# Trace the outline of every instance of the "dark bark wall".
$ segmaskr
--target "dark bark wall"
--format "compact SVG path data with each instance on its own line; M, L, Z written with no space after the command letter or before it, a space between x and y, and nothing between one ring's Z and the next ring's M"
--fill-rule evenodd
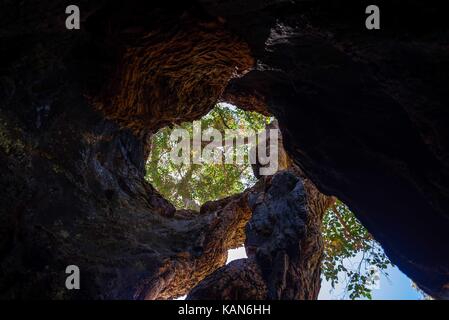
M224 263L226 249L235 245L233 231L242 227L251 214L240 205L219 216L217 206L194 220L189 212L177 212L143 180L148 137L162 125L195 119L208 112L216 99L242 101L242 107L272 112L279 120L288 153L321 191L341 197L382 245L391 259L429 294L439 298L448 298L449 270L448 119L449 48L448 25L441 2L425 1L378 1L382 11L382 31L370 32L364 29L364 3L357 1L224 1L205 0L174 5L169 1L77 1L82 11L82 29L76 32L64 29L65 1L2 1L0 11L0 191L0 293L2 297L65 298L168 298L181 294ZM69 292L64 289L64 267L76 263L83 269L83 291ZM223 242L204 235L217 233L229 237ZM206 271L199 261L214 261ZM237 208L242 211L237 220L231 217ZM223 47L218 38L223 38L230 45ZM174 44L176 53L164 45Z
M449 240L448 192L449 182L447 137L448 137L449 31L445 10L440 2L408 1L406 5L400 1L378 1L382 16L381 31L367 31L364 26L364 2L348 1L299 1L295 6L277 1L255 7L254 3L240 6L238 10L230 11L231 1L218 5L208 2L209 11L227 17L231 29L249 42L258 66L243 78L232 81L225 94L235 101L256 97L259 103L265 103L279 121L289 153L323 192L335 195L347 203L377 240L381 243L391 260L427 292L438 298L448 298L449 262L447 247Z

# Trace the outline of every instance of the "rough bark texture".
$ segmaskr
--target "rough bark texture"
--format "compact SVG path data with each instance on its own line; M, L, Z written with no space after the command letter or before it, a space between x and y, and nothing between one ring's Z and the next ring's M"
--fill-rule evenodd
M287 170L278 173L272 177L264 177L259 181L259 185L249 191L248 200L253 215L246 226L246 234L245 247L248 258L235 261L217 270L197 285L189 294L187 299L210 299L225 300L248 299L282 299L295 300L317 299L320 287L320 273L323 244L321 236L321 224L324 213L334 199L320 194L309 180L303 179L293 170Z
M162 28L146 32L139 41L126 46L123 58L113 79L102 95L94 99L94 105L101 110L109 118L132 130L137 134L148 131L148 127L155 130L177 122L197 119L213 106L222 93L229 80L248 70L254 63L246 44L225 30L223 23L217 20L203 21L186 14L167 30ZM149 72L142 72L142 70L152 70Z
M167 298L182 294L224 263L226 249L232 246L238 230L250 215L238 196L228 203L208 204L214 208L194 217L192 212L178 212L144 181L144 163L149 151L147 141L152 132L165 125L196 118L208 112L217 99L241 102L242 107L272 113L278 118L288 153L319 189L343 199L384 248L391 260L426 292L438 298L449 298L449 180L448 115L449 35L445 11L432 1L377 1L382 10L382 31L369 33L364 27L364 3L348 1L262 1L204 0L174 4L169 1L77 1L82 13L82 29L74 32L64 28L65 1L4 1L0 8L0 242L0 297L47 298ZM77 263L83 272L81 291L64 290L65 266Z
M143 178L143 145L128 132L119 130L117 126L99 119L97 125L82 135L72 134L73 127L55 125L54 129L64 137L48 146L31 147L33 137L24 134L15 138L7 136L8 150L2 149L2 160L5 166L2 177L3 198L10 203L2 208L1 277L1 298L26 298L167 299L182 295L207 275L225 263L228 249L239 246L244 240L243 229L251 214L243 195L207 205L201 212L177 211L154 190ZM79 266L82 273L80 290L65 290L65 267L71 264ZM51 148L57 148L66 152L51 154ZM72 119L71 123L77 128L82 125ZM3 132L10 133L9 128L4 126Z
M266 299L307 300L317 299L321 282L321 264L324 247L321 232L323 215L335 199L322 194L291 160L284 149L282 135L278 135L278 172L273 176L258 176L261 166L258 156L252 168L255 175L259 180L257 184L245 192L249 207L252 213L251 218L246 225L244 244L248 258L238 260L220 268L208 276L190 291L187 300L211 299L216 300L262 300ZM266 155L270 153L270 137L265 133L254 148L258 155L257 149L264 147ZM276 120L266 126L266 130L279 128Z
M245 101L246 97L257 97L258 102L265 102L269 111L277 117L283 132L285 145L290 155L322 192L336 196L346 203L383 247L391 260L426 292L437 298L449 298L449 256L447 252L449 221L448 115L449 55L449 25L441 3L434 1L408 1L406 5L400 1L378 1L382 16L381 32L369 32L364 27L364 10L369 3L352 1L300 1L295 4L279 1L258 2L249 1L236 6L233 1L203 1L211 13L226 17L230 29L247 41L257 62L256 68L242 78L231 81L224 96L229 92L233 100Z

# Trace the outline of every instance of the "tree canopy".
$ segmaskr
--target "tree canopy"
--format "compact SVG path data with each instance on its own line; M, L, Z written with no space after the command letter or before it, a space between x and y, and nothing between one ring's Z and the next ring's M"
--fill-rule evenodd
M246 149L238 150L244 153L244 164L234 164L177 164L169 155L176 142L170 139L170 135L173 129L168 127L159 131L153 136L151 153L147 163L147 178L158 191L178 208L196 209L202 204L210 200L220 199L241 192L257 181L252 172L251 166L248 160ZM202 129L213 128L217 129L224 134L226 129L245 129L250 128L257 132L261 132L270 121L270 118L254 112L246 112L233 106L219 105L200 120ZM193 131L193 125L190 121L180 125L179 127L187 130L192 137ZM191 149L191 154L195 151Z
M349 299L364 298L372 299L371 295L372 289L376 287L380 274L389 275L386 271L392 265L380 246L373 238L369 232L365 229L346 205L338 199L328 210L324 216L323 223L323 237L325 246L322 271L325 279L329 281L333 288L341 280L342 276L346 280L344 294L349 294Z

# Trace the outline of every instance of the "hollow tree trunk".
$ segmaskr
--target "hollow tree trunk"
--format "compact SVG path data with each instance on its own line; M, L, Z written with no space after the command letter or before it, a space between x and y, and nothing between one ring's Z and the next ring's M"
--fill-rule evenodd
M81 298L170 299L184 294L200 281L225 263L228 249L240 246L245 240L244 227L253 210L248 203L248 195L253 198L251 206L256 207L264 205L263 192L251 190L223 200L206 203L199 213L185 210L177 211L143 179L145 155L144 141L100 117L88 105L75 101L83 112L70 115L70 123L58 120L49 125L45 137L39 136L39 147L32 146L36 136L26 133L11 117L2 130L4 139L1 154L5 167L1 180L4 192L1 197L12 206L2 208L2 249L0 293L3 298ZM313 298L319 291L319 259L322 248L317 229L319 220L310 219L306 227L304 217L307 213L302 197L295 206L301 206L299 225L292 229L299 236L283 255L283 259L297 257L291 265L279 265L277 271L295 277L288 282L301 279L308 289L298 288L294 295L273 295L269 298ZM65 268L69 265L78 265L81 271L81 290L69 291L64 288ZM266 210L258 220L265 225L268 221ZM270 189L268 193L275 197L283 195ZM269 241L277 241L278 245L285 246L280 237ZM278 216L279 223L286 224L291 222ZM289 214L288 206L279 214ZM60 117L69 117L67 110ZM272 257L275 264L281 257ZM274 276L268 276L272 281L278 278Z
M141 42L135 34L133 41L117 36L118 43L111 47L107 42L110 35L98 43L99 26L90 25L76 34L63 31L46 34L32 34L24 39L14 37L16 30L10 30L11 37L4 37L2 46L1 109L0 183L1 187L0 226L0 298L98 299L169 299L183 295L200 281L225 263L228 249L240 246L245 240L244 227L251 215L246 192L220 201L206 203L199 213L185 210L177 211L144 180L144 166L149 150L148 140L153 132L168 123L194 119L208 112L233 73L251 60L245 45L230 34L216 21L203 21L188 14L181 19L178 12L166 12L165 19L177 18L184 22L169 28L159 25L159 33L147 36ZM69 264L79 266L81 274L80 290L65 289L66 268ZM109 53L98 63L85 48L92 46L93 51L108 48L119 57ZM143 82L138 72L152 70L154 63L164 67ZM111 76L111 84L104 87L100 85L106 74ZM177 48L177 58L162 53ZM112 71L108 70L104 61L119 65ZM176 95L164 91L181 86ZM93 21L106 19L93 13ZM152 87L149 95L140 92ZM189 38L182 35L190 29Z
M249 218L249 209L236 221L230 213L217 216L216 209L202 209L203 214L193 219L190 212L178 212L142 179L150 135L163 126L195 119L207 113L219 98L248 109L273 113L279 120L288 153L321 190L342 199L381 244L392 261L430 295L439 298L449 298L449 243L448 90L448 29L446 13L437 3L409 0L405 9L401 1L377 1L382 8L382 31L370 34L364 27L363 7L348 1L186 1L175 6L170 1L118 0L77 1L82 13L82 29L74 31L65 30L65 3L56 0L3 1L0 10L0 234L0 297L45 298L168 298L186 292L169 286L192 286L224 262L226 248L234 246L233 226ZM64 290L65 266L76 263L81 269L82 289L76 292ZM202 267L200 262L214 252L214 237L207 237L216 227L229 234L211 259L213 268ZM191 282L182 269L193 274Z

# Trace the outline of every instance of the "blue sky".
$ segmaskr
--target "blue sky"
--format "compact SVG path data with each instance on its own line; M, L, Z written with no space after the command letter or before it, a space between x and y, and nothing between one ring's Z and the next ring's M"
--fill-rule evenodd
M381 274L379 289L373 289L372 295L373 300L413 300L422 299L422 295L413 288L411 280L406 276L396 267L390 267L386 272L389 274L388 278ZM347 299L347 295L344 294L344 274L339 275L340 281L340 285L337 285L335 289L332 289L331 285L327 281L323 280L321 290L318 299L325 300ZM242 258L246 258L246 255L244 247L239 248L228 251L228 263L233 260Z
M373 289L372 294L373 300L415 300L422 299L422 295L412 287L412 281L396 267L391 267L386 271L389 275L388 278L381 274L380 285L378 289ZM324 300L344 299L344 291L342 285L338 286L333 290L331 286L327 281L323 280L321 290L319 295L319 299Z

